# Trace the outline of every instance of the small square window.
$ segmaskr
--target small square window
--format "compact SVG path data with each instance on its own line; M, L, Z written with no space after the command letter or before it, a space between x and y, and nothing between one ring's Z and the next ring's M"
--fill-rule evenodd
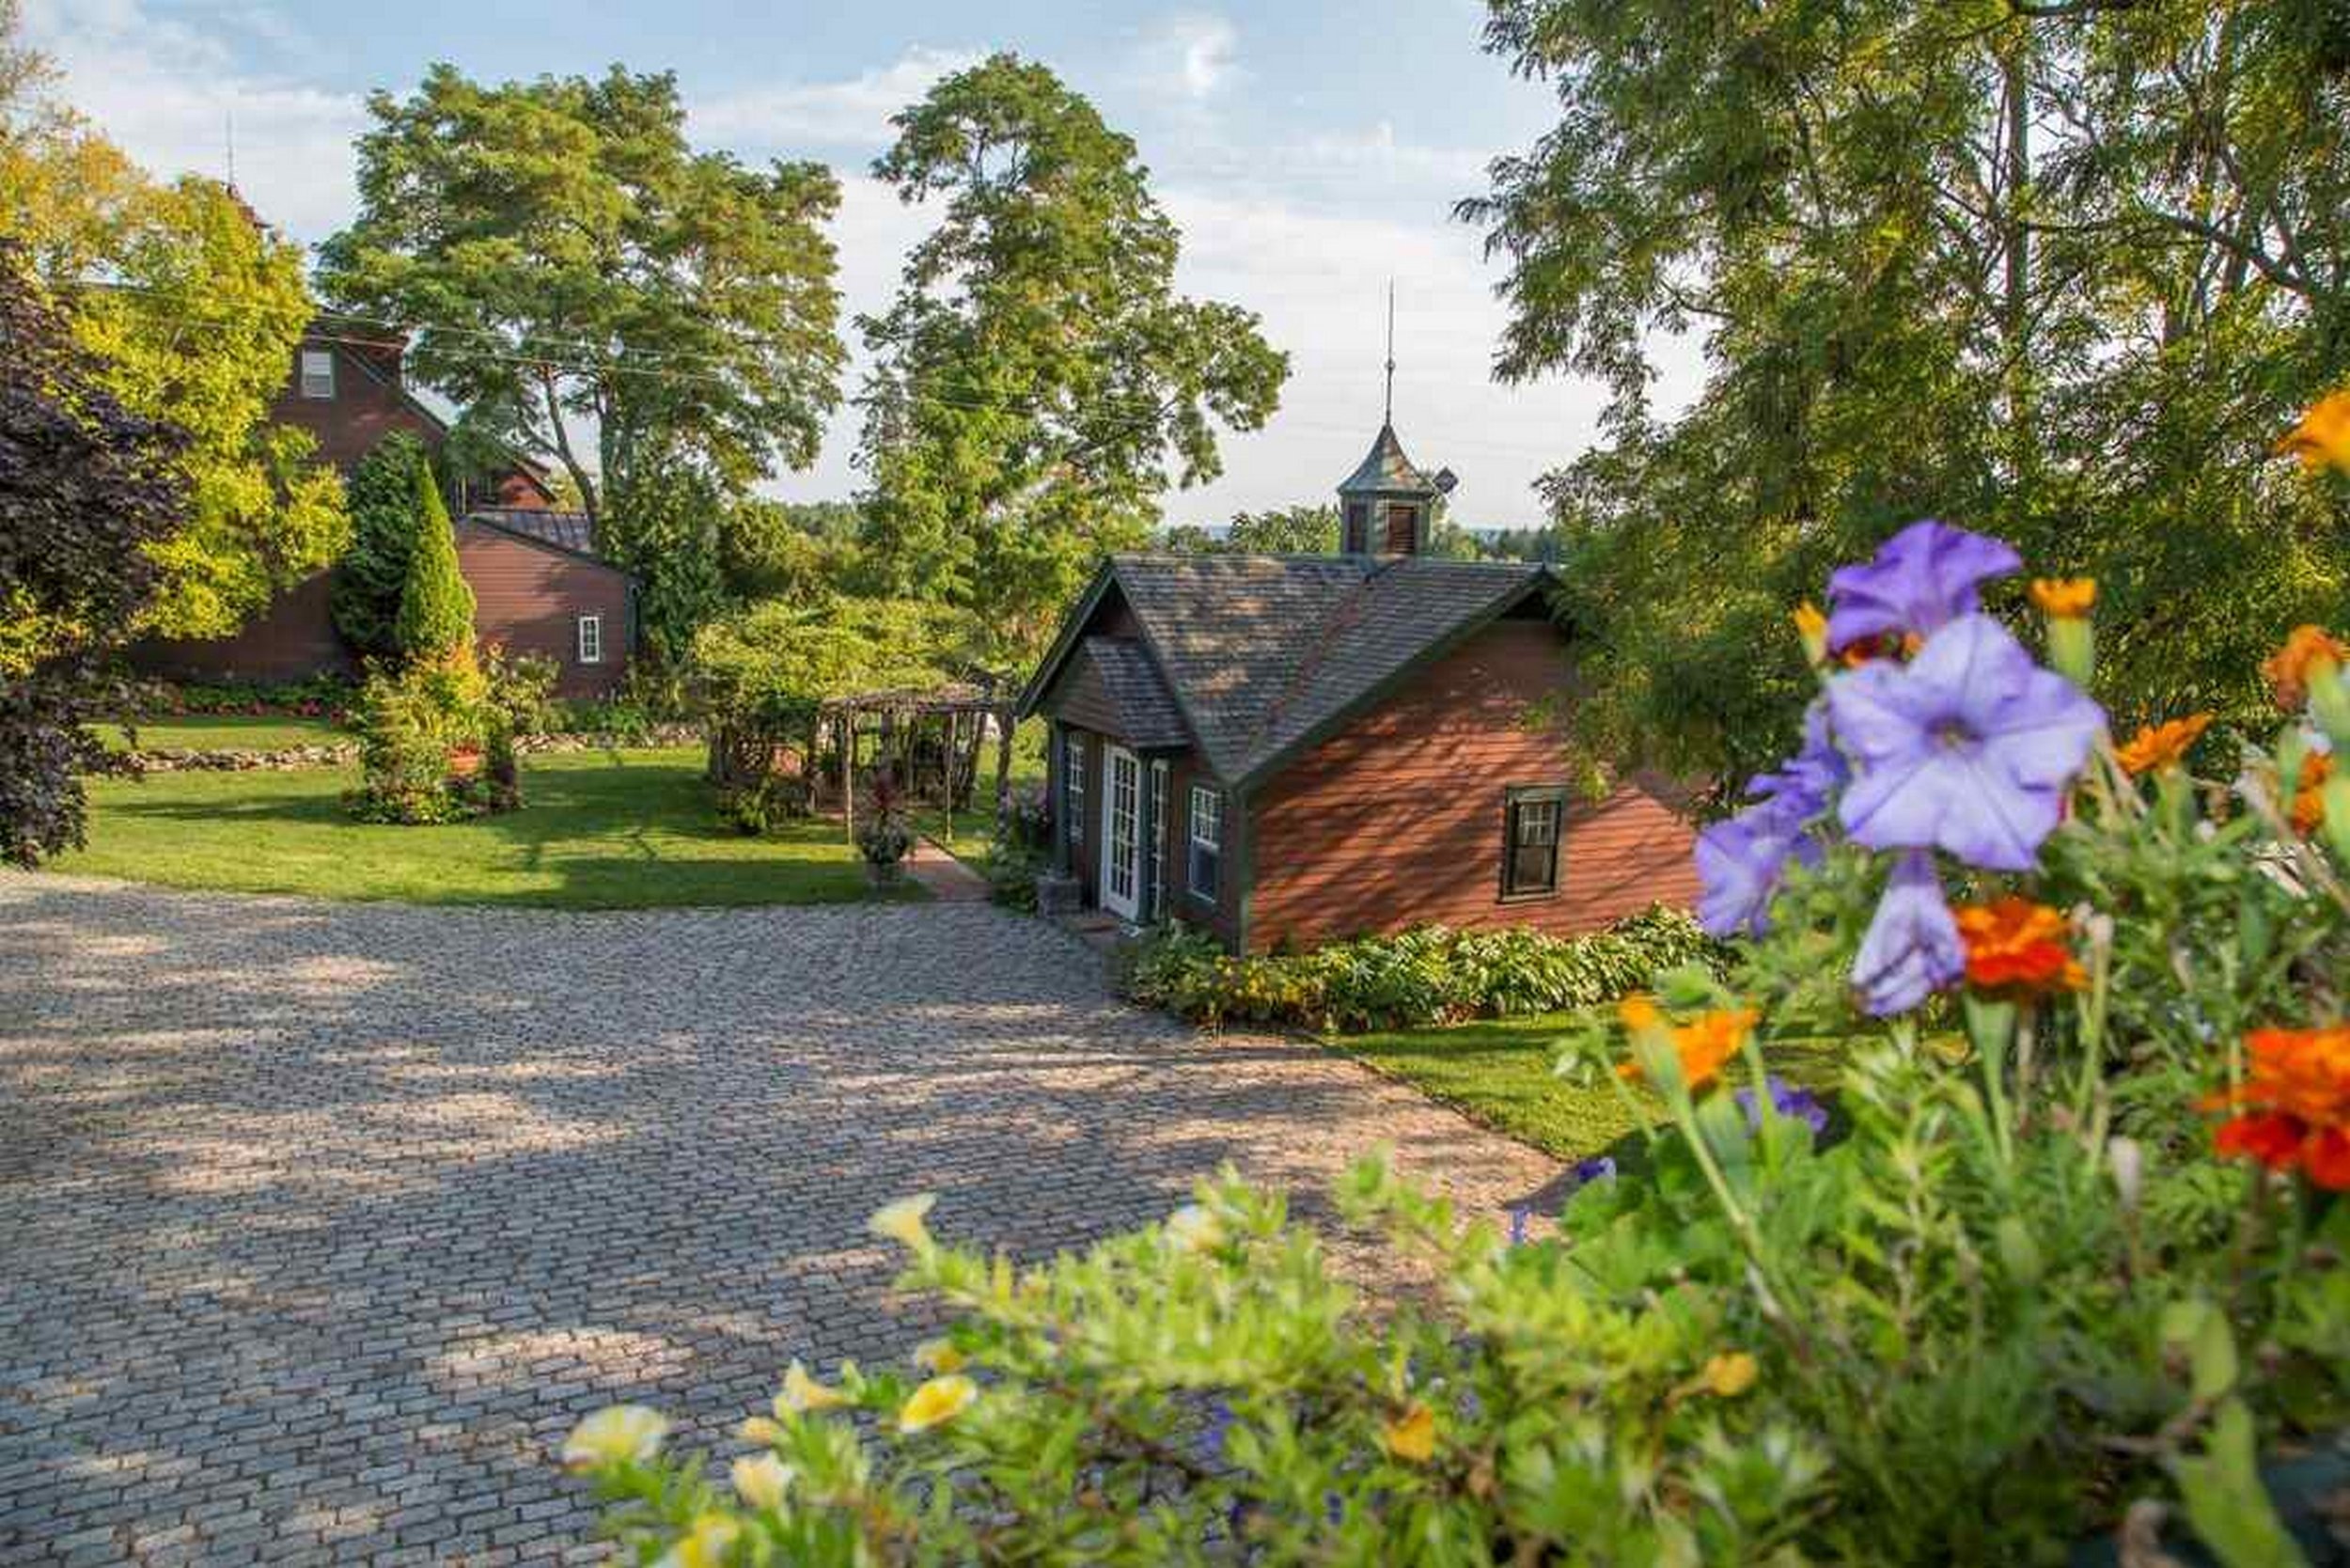
M1559 886L1559 855L1563 831L1565 793L1562 788L1515 788L1509 792L1505 812L1505 836L1501 895L1506 899L1546 896L1557 892Z
M1187 886L1192 895L1209 902L1216 902L1219 887L1221 847L1221 795L1207 786L1193 785L1189 793L1187 872Z
M578 660L582 664L600 664L603 660L603 647L601 616L595 614L580 615L576 621Z
M299 360L300 391L305 400L330 400L336 397L336 384L334 355L330 351L305 349L300 352Z

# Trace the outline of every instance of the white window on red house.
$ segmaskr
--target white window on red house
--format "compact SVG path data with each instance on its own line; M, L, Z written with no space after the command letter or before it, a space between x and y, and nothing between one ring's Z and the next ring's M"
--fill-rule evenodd
M307 400L331 400L336 397L336 384L334 356L331 351L306 349L299 353L299 375L301 395Z
M593 665L603 662L602 617L596 613L578 616L576 623L578 663Z
M1073 733L1064 737L1063 794L1063 830L1065 839L1073 849L1082 849L1085 837L1087 762L1087 749L1083 736Z
M1194 784L1189 792L1187 873L1187 885L1192 896L1214 903L1218 896L1221 852L1221 794L1209 787Z

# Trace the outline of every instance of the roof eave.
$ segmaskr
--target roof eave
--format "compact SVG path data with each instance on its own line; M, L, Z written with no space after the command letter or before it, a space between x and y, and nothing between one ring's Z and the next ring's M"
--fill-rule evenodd
M1082 639L1080 635L1116 575L1116 557L1105 557L1078 602L1066 618L1036 672L1024 688L1015 709L1016 721L1035 716L1042 698Z

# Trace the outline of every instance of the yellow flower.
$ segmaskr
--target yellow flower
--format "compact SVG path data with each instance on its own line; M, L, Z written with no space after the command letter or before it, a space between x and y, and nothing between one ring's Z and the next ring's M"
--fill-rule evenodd
M2274 448L2276 455L2293 454L2299 458L2307 471L2313 474L2327 466L2350 474L2350 386L2321 399Z
M973 1403L979 1392L977 1385L967 1376L951 1374L933 1378L920 1386L907 1401L899 1413L898 1424L901 1431L909 1434L924 1431L952 1419Z
M762 1446L772 1446L781 1441L785 1435L784 1429L776 1420L764 1417L754 1416L744 1419L736 1431L743 1441Z
M1213 1212L1198 1204L1187 1204L1176 1210L1165 1223L1164 1231L1168 1242L1181 1249L1195 1252L1209 1252L1222 1247L1228 1238L1221 1221Z
M741 1533L739 1524L722 1514L705 1513L697 1518L686 1535L655 1561L654 1568L719 1568Z
M1382 1445L1392 1457L1413 1464L1425 1464L1431 1460L1435 1450L1436 1428L1434 1412L1427 1405L1416 1402L1402 1417L1385 1423L1382 1429Z
M912 1357L916 1364L934 1373L948 1373L960 1371L966 1363L965 1355L948 1341L940 1339L926 1341L916 1347Z
M874 1233L917 1251L930 1244L931 1240L923 1220L935 1202L935 1194L922 1193L891 1203L875 1214L869 1222L869 1229Z
M736 1491L747 1505L757 1510L774 1510L782 1504L795 1471L772 1452L735 1459L730 1468L730 1477Z
M1634 994L1622 997L1618 1004L1619 1017L1625 1028L1635 1033L1663 1026L1663 1018L1652 998L1644 994Z
M1701 1382L1706 1390L1724 1399L1738 1397L1753 1387L1759 1377L1759 1366L1754 1356L1745 1351L1716 1355L1708 1360L1701 1375Z
M647 1461L656 1452L669 1429L669 1423L657 1412L642 1405L621 1404L597 1411L582 1420L564 1443L560 1455L565 1467L577 1471L598 1469L608 1466Z
M1827 619L1816 605L1807 601L1797 606L1792 617L1808 659L1814 666L1826 661L1827 635Z
M2029 585L2029 593L2032 603L2050 618L2060 619L2084 619L2094 606L2098 586L2093 578L2074 578L2069 579L2033 579Z
M803 1414L838 1407L849 1403L849 1397L837 1388L822 1384L807 1372L801 1362L795 1359L787 1370L782 1388L776 1401L776 1411L779 1418L788 1414Z

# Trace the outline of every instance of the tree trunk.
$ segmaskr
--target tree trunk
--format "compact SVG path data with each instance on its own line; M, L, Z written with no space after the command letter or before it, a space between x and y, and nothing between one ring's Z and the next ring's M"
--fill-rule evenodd
M601 510L596 484L574 453L564 418L552 368L542 365L539 368L544 404L557 455L578 490L588 525L588 538L601 547L598 530Z
M2030 153L2030 24L2020 23L2001 51L2002 104L2005 120L2001 223L2004 259L2001 330L2010 448L2019 508L2029 510L2038 470L2035 373L2031 353L2030 290L2032 179Z

